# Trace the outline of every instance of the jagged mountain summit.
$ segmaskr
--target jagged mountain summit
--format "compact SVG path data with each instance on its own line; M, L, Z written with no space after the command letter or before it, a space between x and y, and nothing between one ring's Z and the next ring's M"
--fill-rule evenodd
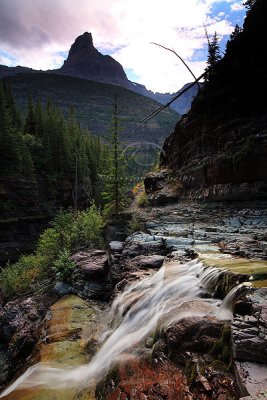
M115 60L110 56L101 54L93 45L92 33L85 32L85 33L77 37L70 49L68 56L63 65L56 73L93 80L98 80L102 82L118 84L118 85L127 87L129 82L121 64Z
M94 47L92 33L86 32L76 38L70 49L68 56L61 68L45 72L56 74L74 77L116 85L126 88L147 97L157 101L162 104L169 102L175 93L155 93L149 90L143 85L129 80L121 64L109 55L103 55ZM197 95L197 85L195 85L172 104L171 107L181 115L187 113L191 107L192 100ZM16 67L8 67L0 64L0 78L15 75L19 73L33 73L40 72L30 68L18 66ZM185 85L181 90L185 89Z
M149 90L143 85L133 82L128 79L124 70L120 63L118 62L110 56L101 54L93 45L92 33L86 32L85 33L77 37L70 49L68 57L61 68L56 72L61 74L108 83L119 85L164 104L171 100L174 94L168 93L155 93ZM191 106L191 102L197 93L197 84L192 89L187 92L179 99L173 103L172 108L180 114L184 114L187 113ZM180 90L182 90L189 84L187 84Z

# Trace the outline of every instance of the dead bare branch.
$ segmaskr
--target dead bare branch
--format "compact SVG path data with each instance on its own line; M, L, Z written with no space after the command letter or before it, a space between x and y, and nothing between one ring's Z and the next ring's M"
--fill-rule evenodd
M188 65L178 53L174 50L160 44L153 42L151 43L162 48L166 50L171 52L177 56L185 66L189 72L190 72L193 77L195 81L198 85L199 91L200 89L199 81L198 83L195 75Z
M207 75L205 71L202 75L195 79L195 82L191 83L191 84L181 91L167 103L164 105L163 105L157 109L140 122L138 126L135 129L135 130L141 127L145 123L154 117L158 114L164 109L168 107L177 99L181 96L198 82Z

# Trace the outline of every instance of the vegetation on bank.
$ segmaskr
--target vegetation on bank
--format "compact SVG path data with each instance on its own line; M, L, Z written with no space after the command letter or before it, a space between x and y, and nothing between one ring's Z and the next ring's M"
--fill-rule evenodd
M86 210L76 213L72 211L61 211L51 224L51 226L44 231L40 237L34 254L21 256L15 264L8 265L0 271L0 290L6 298L31 292L37 292L44 289L56 280L66 282L71 282L75 264L70 260L70 255L81 248L103 248L104 244L102 232L104 225L104 219L94 203L91 207Z
M59 206L70 207L75 211L60 211L51 224L40 237L34 254L21 256L15 264L4 267L0 273L0 289L5 298L41 290L57 280L71 283L74 264L69 256L79 249L102 248L104 245L102 231L104 224L104 215L106 220L122 211L127 203L127 192L135 178L129 179L129 174L119 138L121 121L119 117L117 100L114 101L114 109L109 138L109 142L105 144L80 127L71 108L67 118L48 101L44 107L39 100L35 103L29 94L27 115L23 121L14 102L10 86L0 84L0 125L1 167L2 177L6 182L14 180L33 183L37 190L31 196L38 198L38 190L54 207L54 213ZM83 211L79 211L79 206L84 208L86 204L91 206ZM67 192L72 194L69 199L63 200ZM6 209L2 206L2 213L6 216ZM4 199L5 206L9 203Z

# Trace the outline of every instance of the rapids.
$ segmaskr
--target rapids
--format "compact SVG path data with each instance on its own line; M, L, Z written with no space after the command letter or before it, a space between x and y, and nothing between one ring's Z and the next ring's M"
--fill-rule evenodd
M88 364L72 367L60 368L56 365L49 365L41 363L32 366L4 391L0 394L0 398L3 398L15 390L42 385L47 388L60 389L77 387L79 389L91 386L104 377L110 368L120 360L131 356L138 345L152 332L156 329L160 329L186 316L217 316L221 318L231 319L230 298L220 307L221 301L217 299L205 298L202 294L206 294L210 286L214 288L219 274L216 268L204 268L201 262L195 260L183 265L176 262L167 263L153 275L140 280L129 285L123 292L118 294L111 306L109 317L109 330L103 334L103 341L99 350Z

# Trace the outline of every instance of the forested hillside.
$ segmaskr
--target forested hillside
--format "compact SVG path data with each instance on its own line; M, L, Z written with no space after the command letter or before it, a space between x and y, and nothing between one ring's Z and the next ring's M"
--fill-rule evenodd
M13 98L10 86L0 84L0 147L1 151L0 166L1 170L0 181L0 238L5 242L1 247L0 258L7 259L15 254L23 241L23 237L27 236L27 246L22 248L27 251L33 244L33 239L42 227L41 225L48 219L61 207L82 208L95 200L99 202L99 197L102 189L101 176L107 169L108 149L100 140L80 127L74 112L71 108L65 118L62 111L54 107L49 100L45 103L35 102L28 96L27 114L22 119ZM13 245L8 245L10 239Z
M159 107L159 103L155 101L124 88L106 83L91 81L84 79L45 73L36 73L32 74L19 74L11 77L5 78L11 84L15 99L19 109L25 115L27 108L27 99L30 92L33 99L37 101L39 99L44 102L50 99L56 107L60 108L66 117L70 107L74 108L77 119L83 128L87 128L95 135L106 138L110 128L110 123L112 116L114 97L116 96L118 100L118 111L122 127L120 134L122 140L127 143L135 141L146 141L161 144L168 134L173 128L179 118L179 114L172 110L166 109L148 123L140 128L138 128L138 123L153 111Z

